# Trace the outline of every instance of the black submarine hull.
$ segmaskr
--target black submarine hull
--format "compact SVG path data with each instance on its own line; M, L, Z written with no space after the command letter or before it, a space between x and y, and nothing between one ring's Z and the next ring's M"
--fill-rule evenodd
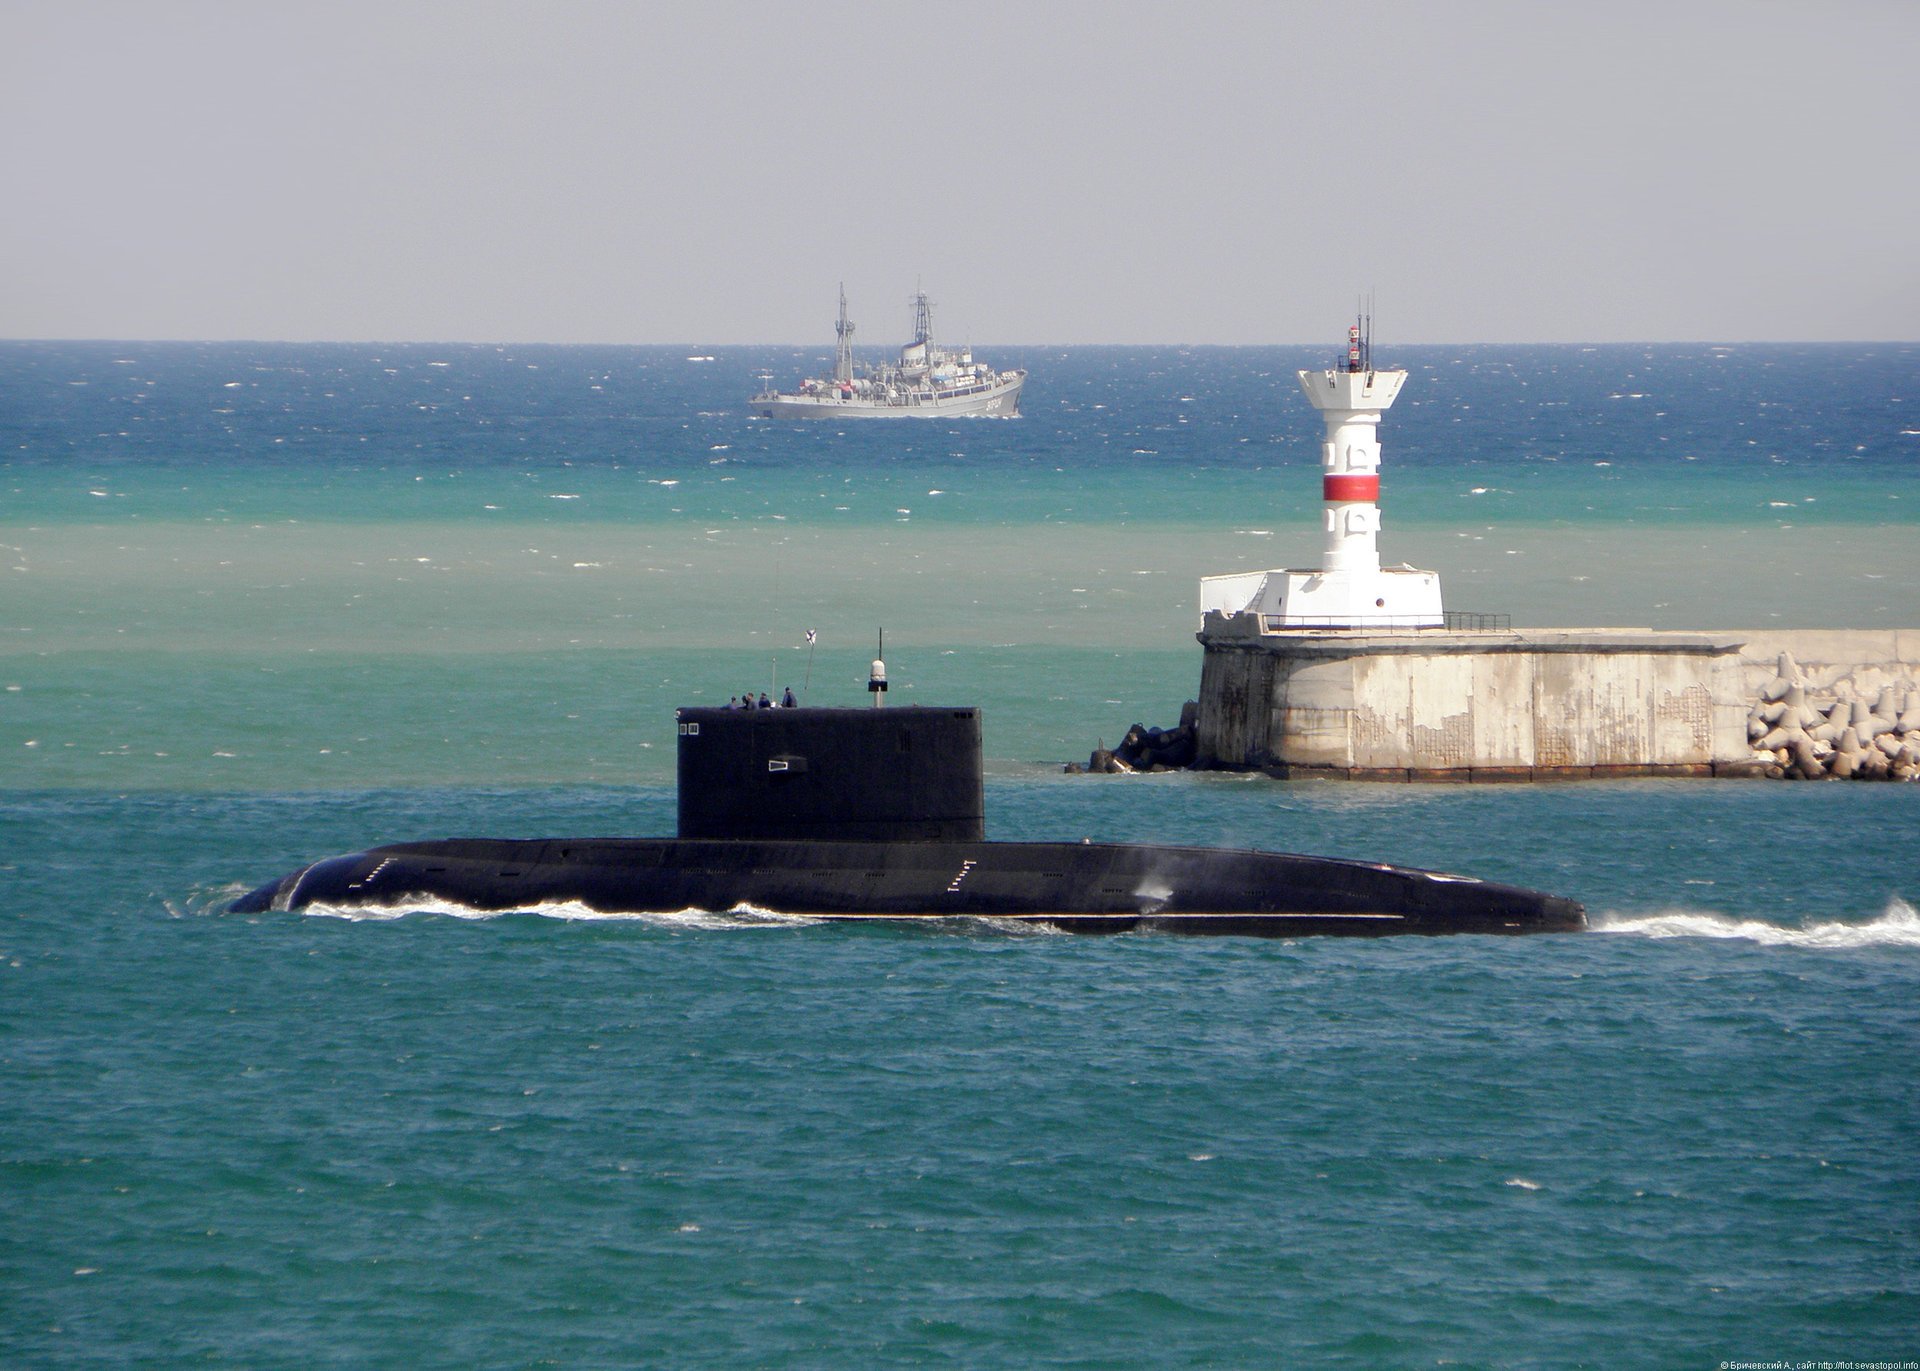
M387 846L317 862L243 896L233 910L450 908L498 913L564 903L608 914L754 910L826 920L1000 919L1089 934L1138 930L1277 936L1559 932L1586 926L1579 904L1530 890L1389 865L1269 852L1154 845L986 841L979 710L915 707L876 709L678 710L678 836L668 838L453 839Z
M1267 852L1153 845L970 841L827 841L637 838L521 840L455 839L387 846L316 862L237 899L233 911L447 907L495 913L569 903L605 913L755 910L827 920L993 919L1040 925L1073 933L1164 932L1266 936L1573 932L1586 928L1584 909L1574 901L1512 886L1385 864Z

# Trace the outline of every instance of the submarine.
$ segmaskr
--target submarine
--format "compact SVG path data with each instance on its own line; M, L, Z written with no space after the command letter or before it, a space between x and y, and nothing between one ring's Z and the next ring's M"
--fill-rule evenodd
M1574 900L1475 878L1377 863L1273 852L1170 845L986 840L981 719L978 707L688 707L677 710L677 836L669 838L447 839L395 844L313 862L233 901L231 912L412 907L442 902L466 910L506 912L566 901L603 913L752 910L826 921L994 920L1074 933L1152 932L1265 936L1573 932L1586 928L1584 908Z

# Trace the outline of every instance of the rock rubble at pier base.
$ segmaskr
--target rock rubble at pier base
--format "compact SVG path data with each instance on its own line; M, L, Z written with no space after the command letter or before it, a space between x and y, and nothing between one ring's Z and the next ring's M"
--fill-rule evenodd
M1135 723L1116 749L1096 748L1084 767L1077 763L1068 763L1064 770L1070 774L1130 774L1135 772L1175 770L1191 767L1197 756L1196 732L1198 705L1196 701L1187 701L1182 708L1179 724L1173 729L1151 728Z
M1771 779L1920 780L1920 688L1910 681L1884 685L1869 700L1849 690L1843 681L1819 691L1811 687L1790 653L1781 652L1777 675L1766 685L1748 717L1747 729L1756 762Z

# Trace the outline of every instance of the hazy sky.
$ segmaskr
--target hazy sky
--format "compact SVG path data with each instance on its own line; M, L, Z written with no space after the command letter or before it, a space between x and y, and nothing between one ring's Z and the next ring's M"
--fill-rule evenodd
M1317 3L487 3L0 0L0 336L828 344L841 280L867 348L898 345L916 282L936 299L941 336L982 343L1324 343L1373 290L1380 338L1406 342L1920 338L1920 3L1910 0Z

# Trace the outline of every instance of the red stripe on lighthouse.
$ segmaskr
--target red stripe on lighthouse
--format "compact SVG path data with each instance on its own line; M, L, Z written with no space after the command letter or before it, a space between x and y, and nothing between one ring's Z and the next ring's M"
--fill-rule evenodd
M1328 475L1323 478L1323 497L1325 501L1377 501L1379 497L1380 481L1378 475Z

